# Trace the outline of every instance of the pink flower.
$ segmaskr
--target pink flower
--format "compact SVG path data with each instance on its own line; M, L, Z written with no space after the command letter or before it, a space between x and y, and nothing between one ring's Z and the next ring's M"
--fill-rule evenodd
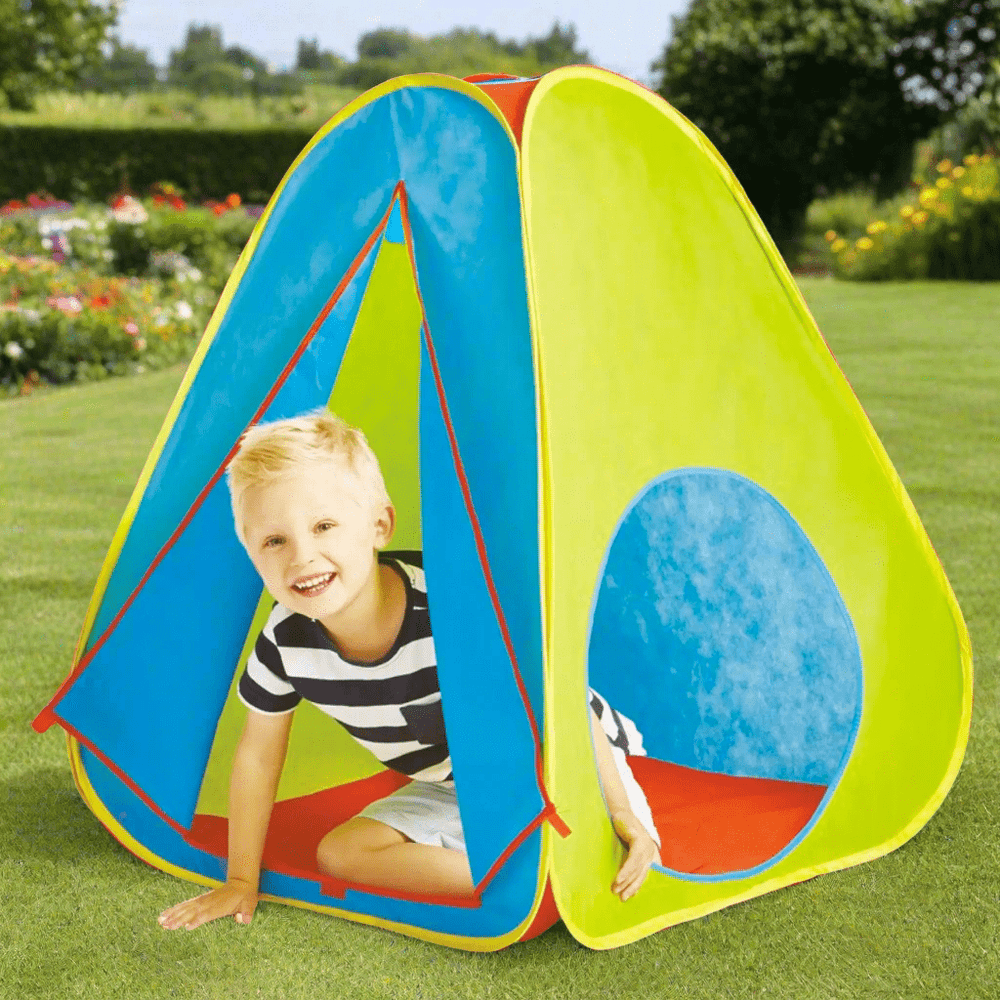
M131 336L136 338L139 334L139 327L133 320L129 320L125 326L125 331Z

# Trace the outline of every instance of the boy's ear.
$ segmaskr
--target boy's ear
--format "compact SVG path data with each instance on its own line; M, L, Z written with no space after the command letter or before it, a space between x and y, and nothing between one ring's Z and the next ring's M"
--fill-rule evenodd
M375 519L376 538L375 543L377 548L381 549L387 546L393 537L396 520L395 509L390 503L376 510Z

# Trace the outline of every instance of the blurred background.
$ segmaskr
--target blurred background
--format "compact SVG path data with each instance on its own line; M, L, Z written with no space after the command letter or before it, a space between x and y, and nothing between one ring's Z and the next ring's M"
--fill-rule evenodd
M642 0L513 0L498 6L475 0L433 0L414 6L395 0L336 6L307 0L174 0L0 0L0 251L20 262L0 262L0 342L38 340L28 328L50 314L25 303L66 301L60 292L90 283L104 302L103 279L187 280L191 329L202 324L263 207L300 150L324 121L360 93L395 75L430 71L461 77L483 72L533 77L562 65L593 63L632 78L660 94L702 129L730 165L793 272L863 280L1000 280L1000 186L994 154L1000 135L1000 0L668 0L657 6ZM0 358L0 382L13 389L41 362L27 354ZM60 267L58 274L24 261L33 256ZM127 296L134 282L114 291Z

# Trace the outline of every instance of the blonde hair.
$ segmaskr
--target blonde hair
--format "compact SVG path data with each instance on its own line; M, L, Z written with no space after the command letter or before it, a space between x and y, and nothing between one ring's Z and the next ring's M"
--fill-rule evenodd
M374 507L390 504L380 466L363 432L322 407L302 416L252 426L243 436L236 453L230 461L226 471L236 532L242 544L246 544L240 511L243 494L251 486L267 483L279 478L289 470L307 463L321 463L340 460L357 481L366 500Z

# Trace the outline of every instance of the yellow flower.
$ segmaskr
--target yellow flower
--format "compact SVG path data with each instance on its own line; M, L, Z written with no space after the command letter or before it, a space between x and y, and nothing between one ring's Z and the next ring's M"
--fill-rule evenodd
M979 157L975 154L969 154L965 156L963 161L966 166L971 167L976 165L979 161Z
M837 237L835 230L829 229L825 234L825 238L827 241L832 243Z
M937 166L938 172L943 174L949 172L952 168L953 164L950 160L946 158L939 162Z
M973 195L973 188L970 186L966 186L961 189L962 195L967 198L971 198Z
M951 173L952 178L957 180L961 178L966 172L964 167L960 166L956 166Z
M901 207L899 213L902 218L907 219L913 215L915 210L913 206L906 204Z
M912 222L918 226L927 221L928 217L928 213L925 211L918 211L912 217Z
M857 258L857 254L853 250L849 250L848 252L843 255L842 262L843 264L849 266L855 262Z
M937 187L943 190L948 189L951 185L951 180L946 177L940 177L936 182Z
M863 237L856 242L856 248L861 251L866 251L872 248L874 245L873 241L867 237Z
M870 223L866 228L867 233L874 236L884 232L887 228L887 223L881 220L877 220L877 221Z
M830 248L833 253L838 253L847 246L846 240L839 238L832 242Z
M928 187L930 188L925 188L920 192L919 199L920 204L925 207L935 200L938 196L938 191L936 187Z

